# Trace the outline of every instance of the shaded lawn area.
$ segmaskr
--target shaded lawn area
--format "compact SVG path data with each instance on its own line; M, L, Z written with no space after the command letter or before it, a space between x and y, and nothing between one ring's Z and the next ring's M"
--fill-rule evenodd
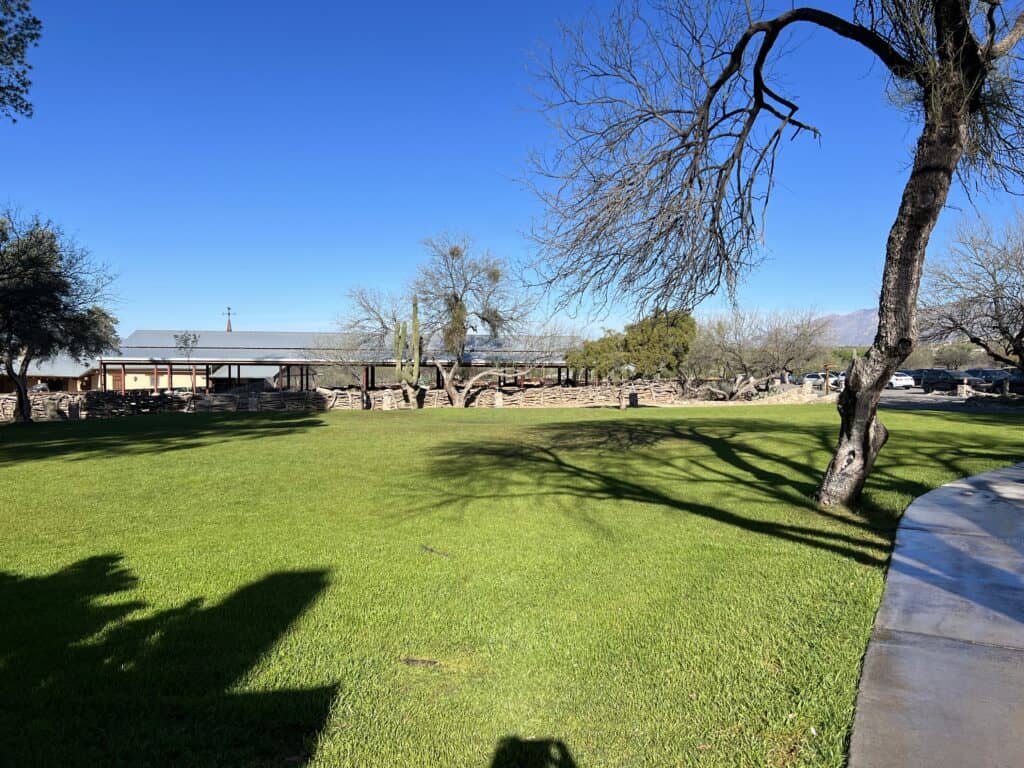
M865 516L819 511L807 500L830 455L838 416L828 405L702 409L572 410L165 416L0 429L0 765L399 765L520 766L842 766L861 659L882 589L894 520L913 497L951 479L1018 461L1024 456L1024 414L883 413L893 433L865 493Z

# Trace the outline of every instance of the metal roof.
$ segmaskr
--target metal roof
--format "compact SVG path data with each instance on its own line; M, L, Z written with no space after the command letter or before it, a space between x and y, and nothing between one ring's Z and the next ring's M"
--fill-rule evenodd
M338 334L321 334L305 332L257 332L197 331L198 342L189 358L178 349L174 337L182 331L164 330L142 330L134 332L123 340L117 353L101 358L106 362L172 362L215 363L286 364L302 364L323 358L326 354L315 354L316 350L332 346L343 341Z
M31 377L48 378L80 378L96 367L93 363L82 363L67 355L59 354L48 360L35 360L30 362L27 375ZM2 369L0 369L0 375L4 375Z
M393 362L393 350L360 343L361 337L355 334L313 332L197 331L198 341L189 358L175 345L174 336L182 331L166 330L139 330L124 339L117 354L102 356L105 363L141 363L204 364L209 363L263 365L291 365L314 364L340 360L355 364L387 364ZM493 339L486 335L471 335L462 362L466 364L521 363L564 365L565 353L580 341L574 336L519 336L506 339ZM451 356L440 353L437 341L433 340L426 345L425 357L451 363Z

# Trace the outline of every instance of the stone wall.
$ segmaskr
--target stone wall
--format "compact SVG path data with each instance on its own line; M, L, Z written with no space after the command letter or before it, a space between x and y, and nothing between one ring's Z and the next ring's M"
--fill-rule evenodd
M30 394L33 421L52 421L115 417L150 413L171 412L183 412L189 410L192 396L188 394L153 394L148 391L131 391L123 395L117 392L90 391L82 393L68 393L62 392ZM0 422L14 420L17 398L14 394L0 395Z
M620 397L629 403L630 394L635 394L636 405L666 405L680 402L683 398L683 390L679 383L668 381L630 383L622 386L605 384L575 387L532 387L523 389L482 387L468 401L469 407L541 408L546 407L604 407L620 405ZM369 395L372 410L404 410L412 408L412 404L405 402L401 390L396 388L371 391ZM327 409L361 409L361 399L358 389L338 392L319 390L326 393ZM449 400L443 389L429 389L425 394L423 408L450 408Z
M107 418L154 413L185 412L251 412L329 410L362 410L362 394L356 389L338 391L319 389L314 391L279 391L256 393L191 394L187 393L156 394L146 391L113 392L93 391L78 394L62 393L41 393L31 395L34 421L44 421ZM617 407L621 405L670 405L686 402L682 387L673 381L630 382L624 385L599 384L575 387L481 388L468 400L471 408ZM412 407L404 399L400 388L374 390L367 394L371 410L406 410ZM447 395L440 389L429 389L424 394L424 408L450 407ZM0 422L13 420L16 404L15 395L0 395Z

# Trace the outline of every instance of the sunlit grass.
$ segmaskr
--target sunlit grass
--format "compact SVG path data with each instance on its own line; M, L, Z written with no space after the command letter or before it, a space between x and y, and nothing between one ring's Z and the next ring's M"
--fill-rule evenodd
M831 406L720 409L566 410L155 417L0 429L0 742L11 765L75 764L511 766L508 738L561 741L578 766L755 765L842 765L861 660L880 596L893 519L913 497L948 480L1022 459L1024 416L886 412L892 435L865 493L865 516L820 512L807 500L829 457L837 418Z

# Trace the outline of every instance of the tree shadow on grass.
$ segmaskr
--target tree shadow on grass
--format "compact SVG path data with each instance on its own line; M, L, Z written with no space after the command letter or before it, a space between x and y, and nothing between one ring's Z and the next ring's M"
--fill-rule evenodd
M998 414L965 412L953 413L936 410L914 411L910 418L926 426L911 436L900 433L900 426L890 427L892 434L870 476L858 511L870 518L892 513L881 504L879 492L897 494L910 501L932 490L936 486L923 480L924 476L938 467L952 480L979 472L978 463L1012 464L1024 460L1024 413L1004 413ZM981 444L974 442L970 436L956 429L958 424L986 426L995 430ZM891 421L891 414L882 414L883 421Z
M0 764L29 766L118 765L258 766L303 765L312 757L317 736L326 719L338 687L250 692L232 690L327 586L326 571L278 572L239 589L221 602L207 607L200 598L147 617L129 618L146 604L115 599L135 588L137 580L114 554L88 558L47 576L31 577L0 573L0 604L4 616L0 641Z
M810 499L835 441L835 429L827 425L795 425L745 415L719 418L634 418L564 422L537 426L520 433L521 439L484 441L455 441L442 445L433 457L432 473L446 481L438 491L435 506L463 509L471 500L556 497L580 500L627 501L656 505L668 512L697 516L773 538L814 547L875 567L886 564L900 511L869 500L859 512L821 509ZM1010 457L1020 441L993 440L991 445L964 449L946 432L926 432L916 438L912 447L893 448L876 469L873 490L919 490L920 481L884 469L886 462L916 462L944 467L956 476L965 459ZM780 502L808 514L800 518L777 519L763 510Z
M0 430L0 466L39 459L59 457L76 459L157 453L182 450L229 441L248 440L285 436L324 426L323 420L306 412L263 413L165 414L74 422L55 422L7 425Z

